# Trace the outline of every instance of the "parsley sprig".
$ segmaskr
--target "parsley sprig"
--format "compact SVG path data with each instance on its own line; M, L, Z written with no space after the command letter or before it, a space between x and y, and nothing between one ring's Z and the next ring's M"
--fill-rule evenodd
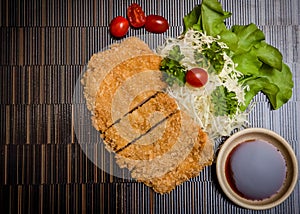
M164 71L163 76L164 80L171 86L176 82L178 85L183 86L185 83L185 77L187 70L185 66L181 65L180 61L184 58L184 56L181 52L180 49L181 48L177 45L173 47L173 49L169 52L168 56L163 59L160 65L160 71Z
M227 116L233 115L235 114L238 108L238 101L234 92L228 91L226 87L222 86L218 86L212 93L211 96L212 102L214 105L214 112L216 116L220 116L229 115Z

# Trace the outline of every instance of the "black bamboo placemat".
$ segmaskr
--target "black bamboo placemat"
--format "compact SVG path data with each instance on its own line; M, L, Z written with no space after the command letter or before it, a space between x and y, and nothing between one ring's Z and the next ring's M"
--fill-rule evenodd
M125 16L127 7L133 1L121 0L89 0L85 1L73 0L57 1L35 0L1 0L0 5L0 183L0 213L7 213L287 213L300 213L300 188L298 183L292 195L282 204L272 209L264 211L256 211L244 209L232 204L221 191L216 180L214 165L205 169L199 176L186 182L167 195L159 195L144 185L133 180L114 177L98 168L86 155L78 142L78 137L73 129L76 124L75 109L81 108L85 112L84 99L74 101L73 96L77 81L93 53L103 50L116 41L109 35L108 26L111 19L119 14ZM292 99L281 109L272 111L266 98L262 93L255 98L256 106L249 118L252 126L268 128L275 131L287 139L295 151L299 163L300 111L300 102L299 91L300 77L299 73L300 65L300 4L298 0L221 0L224 9L232 12L233 16L227 21L226 25L255 23L265 32L267 41L278 48L282 52L284 60L292 69L295 85ZM131 29L127 36L139 35L153 48L162 43L164 38L169 36L176 37L182 30L182 17L201 1L189 1L174 0L166 1L150 0L148 1L134 1L143 6L146 14L157 14L165 16L169 20L170 28L165 34L153 35L147 34L144 29L136 30ZM88 138L87 143L98 139ZM83 127L82 132L87 131Z

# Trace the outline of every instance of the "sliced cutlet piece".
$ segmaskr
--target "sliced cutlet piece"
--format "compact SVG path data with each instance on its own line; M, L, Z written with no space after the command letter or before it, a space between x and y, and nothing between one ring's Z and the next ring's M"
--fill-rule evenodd
M213 157L214 149L213 145L211 141L208 141L201 146L201 142L194 146L188 157L175 168L176 169L171 170L162 176L154 178L148 179L144 177L140 178L136 176L137 181L142 182L148 186L153 188L157 192L162 194L167 193L171 191L184 182L190 179L199 175L203 168L212 164L213 162ZM199 133L199 137L203 136L204 138L203 133Z
M112 100L112 105L111 112L112 120L114 123L119 119L123 117L130 112L131 112L139 106L153 97L161 90L165 87L165 83L161 82L162 74L157 71L148 70L150 71L146 70L142 72L138 72L130 77L124 82L120 85L116 91Z
M167 152L176 142L178 138L180 132L181 120L180 116L181 114L179 110L177 110L171 114L159 123L154 126L148 131L129 145L120 151L118 151L117 157L121 157L119 163L122 168L126 167L131 170L134 166L130 164L126 165L126 161L121 164L122 157L123 158L130 160L151 160L158 156L160 156Z
M164 148L164 153L154 147L156 146L165 145L160 143L160 139L153 143L152 151L149 151L150 147L141 145L139 146L132 144L127 147L116 155L117 162L121 168L127 167L131 172L131 176L138 181L142 182L151 187L158 193L165 193L169 192L182 183L198 175L204 166L211 164L213 156L213 148L212 144L200 127L193 120L189 115L180 110L179 117L177 113L170 116L167 120L174 120L172 123L173 126L179 126L179 128L165 126L166 130L171 129L172 131L166 133L170 138L167 137L162 140L170 148ZM170 139L173 136L177 136L174 143L174 139ZM154 129L150 131L156 132L156 130ZM135 155L136 151L139 156ZM139 141L143 141L142 137ZM145 145L146 138L143 143ZM169 139L173 142L168 142Z
M153 54L152 50L148 47L149 46L137 37L131 37L126 39L120 43L114 44L108 49L104 51L94 54L89 61L85 72L81 81L84 88L84 95L86 99L86 103L89 110L93 112L94 111L96 95L99 87L107 74L116 66L122 62L133 57L144 55Z
M162 75L159 69L161 59L162 58L154 54L150 55L145 55L132 58L125 61L114 67L105 77L100 86L96 97L95 104L93 123L97 130L104 132L113 124L127 113L131 111L129 108L132 101L138 94L144 91L152 91L155 95L156 91L162 91L166 86L165 82L161 81Z
M104 138L104 142L106 145L107 149L117 152L125 148L129 144L134 142L147 133L154 127L166 118L167 118L175 112L178 111L178 107L176 101L164 92L158 92L156 95L141 105L130 113L129 113L118 122L114 124L110 127L102 134L102 138Z

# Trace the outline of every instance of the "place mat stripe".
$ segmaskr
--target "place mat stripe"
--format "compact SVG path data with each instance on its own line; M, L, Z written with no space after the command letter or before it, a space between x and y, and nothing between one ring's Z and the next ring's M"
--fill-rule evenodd
M13 188L10 186L0 186L0 198L3 203L2 210L8 210L12 213L71 213L117 213L130 212L130 210L124 208L128 202L123 193L126 192L127 184L56 184L52 185L17 185ZM18 202L16 206L11 202ZM118 201L122 202L119 204L116 202ZM131 190L135 190L132 187Z
M73 133L71 123L72 107L71 104L68 105L18 105L8 106L0 111L3 116L6 126L6 130L9 130L8 135L4 138L9 138L9 142L5 141L0 142L0 144L28 144L32 145L37 144L47 144L56 143L64 144L71 143L71 139L75 138L70 135Z
M68 65L66 66L0 66L1 72L0 71L1 79L0 105L4 104L7 105L15 105L24 104L28 105L47 104L69 104L73 103L73 95L77 81L81 81L79 78L85 66L78 66ZM5 84L9 82L12 84Z
M300 9L298 1L297 3L292 0L278 1L268 0L262 1L258 0L248 1L225 0L221 0L224 10L232 12L232 18L228 19L228 24L232 25L233 24L248 24L252 22L258 25L265 25L269 26L280 25L284 26L291 25L299 25L300 23L299 15Z
M3 155L0 158L1 162L0 163L1 167L0 172L0 185L22 185L51 184L67 184L76 183L80 184L85 183L109 183L111 179L110 176L104 173L91 162L89 160L77 144L59 145L52 144L48 145L1 145L0 150Z
M18 0L14 1L6 0L1 3L1 10L3 15L0 20L0 26L9 26L30 27L37 26L41 27L46 26L62 27L71 26L79 26L83 27L90 26L107 26L112 18L118 15L122 16L126 16L126 9L133 2L129 1L97 1L93 0L81 1L48 1L44 0L40 1L26 1ZM244 2L233 0L221 0L224 10L233 12L232 18L228 20L228 24L247 24L253 22L260 25L299 25L300 21L298 16L300 10L299 5L292 0L278 1L275 2L271 0L261 1L257 0ZM182 25L182 18L187 12L192 10L194 6L200 3L198 0L186 1L175 0L171 2L162 2L150 1L147 5L141 0L134 1L140 4L147 15L154 14L163 15L168 17L170 23L174 26Z
M107 49L109 45L115 42L110 36L108 27L43 27L39 28L35 27L20 28L12 27L1 28L0 35L0 39L9 38L10 42L2 44L0 61L0 65L28 65L32 66L37 65L85 65L94 53ZM299 25L278 26L267 26L263 25L258 27L265 33L267 42L279 49L282 53L285 62L291 63L300 62L300 55L294 47L300 43L300 29ZM150 34L143 29L135 30L131 29L128 33L128 36L137 36L143 39L152 49L156 48L157 44L161 44L164 38L169 36L174 37L179 36L179 32L182 32L182 27L171 26L169 30L163 34Z
M221 193L210 183L188 182L183 185L184 189L189 188L193 191L182 191L164 195L156 195L139 184L134 184L130 186L126 184L89 184L45 185L19 185L12 188L9 186L1 186L0 199L4 202L2 210L9 210L13 213L35 213L39 211L49 213L115 213L213 213L217 212L228 213L239 213L243 214L254 213L298 213L300 207L293 207L293 196L289 197L286 202L286 206L282 204L266 211L251 211L234 205L221 195ZM17 207L8 201L18 201ZM142 192L137 191L139 189L146 190ZM147 197L150 201L145 200ZM175 203L179 201L182 203Z

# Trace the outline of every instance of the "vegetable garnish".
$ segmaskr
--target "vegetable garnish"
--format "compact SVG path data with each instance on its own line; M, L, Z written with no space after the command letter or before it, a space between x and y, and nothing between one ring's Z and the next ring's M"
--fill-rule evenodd
M160 68L161 71L164 71L164 78L167 83L171 86L176 82L178 85L183 86L185 82L185 76L187 71L185 66L181 65L180 62L185 56L180 52L180 47L179 45L175 45L169 52L167 56L162 60Z
M207 83L208 79L208 74L204 69L200 68L193 68L189 70L188 70L186 74L186 82L190 85L194 87L202 87Z
M223 10L221 4L216 0L203 0L201 5L195 7L189 14L184 17L184 32L177 38L168 38L162 46L157 49L158 54L164 57L161 63L161 70L165 72L165 79L169 86L167 91L184 106L206 132L213 138L217 138L223 136L228 136L234 129L243 127L247 122L247 117L253 105L250 105L251 101L256 94L260 91L267 95L274 110L277 109L289 100L292 94L293 83L292 74L289 68L282 60L282 56L278 49L266 43L264 33L254 24L250 24L245 26L237 25L228 30L223 21L232 14ZM198 88L198 85L189 84L190 78L188 75L188 71L195 68L204 70L208 73L207 83Z
M144 12L140 5L136 4L138 3L132 3L127 9L127 17L131 26L133 26L135 28L139 28L145 25L146 21L146 17Z
M127 19L121 16L118 16L113 19L110 24L110 32L113 37L119 38L124 37L127 33L129 29L129 25L134 28L137 29L145 26L145 30L152 33L157 33L157 34L166 32L169 28L169 24L167 20L162 16L158 15L153 15L153 14L146 16L145 13L140 5L136 3L132 3L132 4L128 6L126 14L127 14Z
M243 85L247 85L250 89L246 91L245 100L245 104L243 108L245 110L255 95L260 91L267 95L273 108L278 109L291 98L293 85L292 74L289 68L282 60L282 55L278 49L266 43L264 33L253 23L245 26L241 25L234 25L231 29L227 29L224 20L230 17L231 13L223 10L221 4L216 0L203 0L201 5L195 7L189 14L184 17L185 34L190 29L198 31L211 36L220 38L219 42L224 42L229 48L230 52L230 56L235 64L237 64L236 69L242 73L243 77L239 78L239 82L243 83Z
M245 124L247 113L241 112L240 107L244 105L245 99L245 92L247 87L243 86L238 80L242 74L235 69L235 65L232 60L227 54L229 47L218 39L195 30L188 30L184 35L179 38L170 38L166 40L165 44L157 49L158 54L164 57L161 63L161 70L165 71L166 81L169 85L167 89L168 93L176 99L192 116L205 131L209 134L211 138L216 138L229 135L232 130ZM207 71L207 83L202 87L194 87L186 82L188 78L187 71L197 68ZM219 56L218 61L218 65L223 64L222 69L216 70L213 63L215 60L212 56L213 61L209 60L202 52L207 50L213 45Z
M150 15L146 17L145 29L149 32L156 33L163 33L167 31L169 27L169 24L167 20L163 17L159 15Z
M129 23L127 19L121 16L117 16L111 21L110 26L110 32L114 37L119 38L125 36L127 34L129 27Z

